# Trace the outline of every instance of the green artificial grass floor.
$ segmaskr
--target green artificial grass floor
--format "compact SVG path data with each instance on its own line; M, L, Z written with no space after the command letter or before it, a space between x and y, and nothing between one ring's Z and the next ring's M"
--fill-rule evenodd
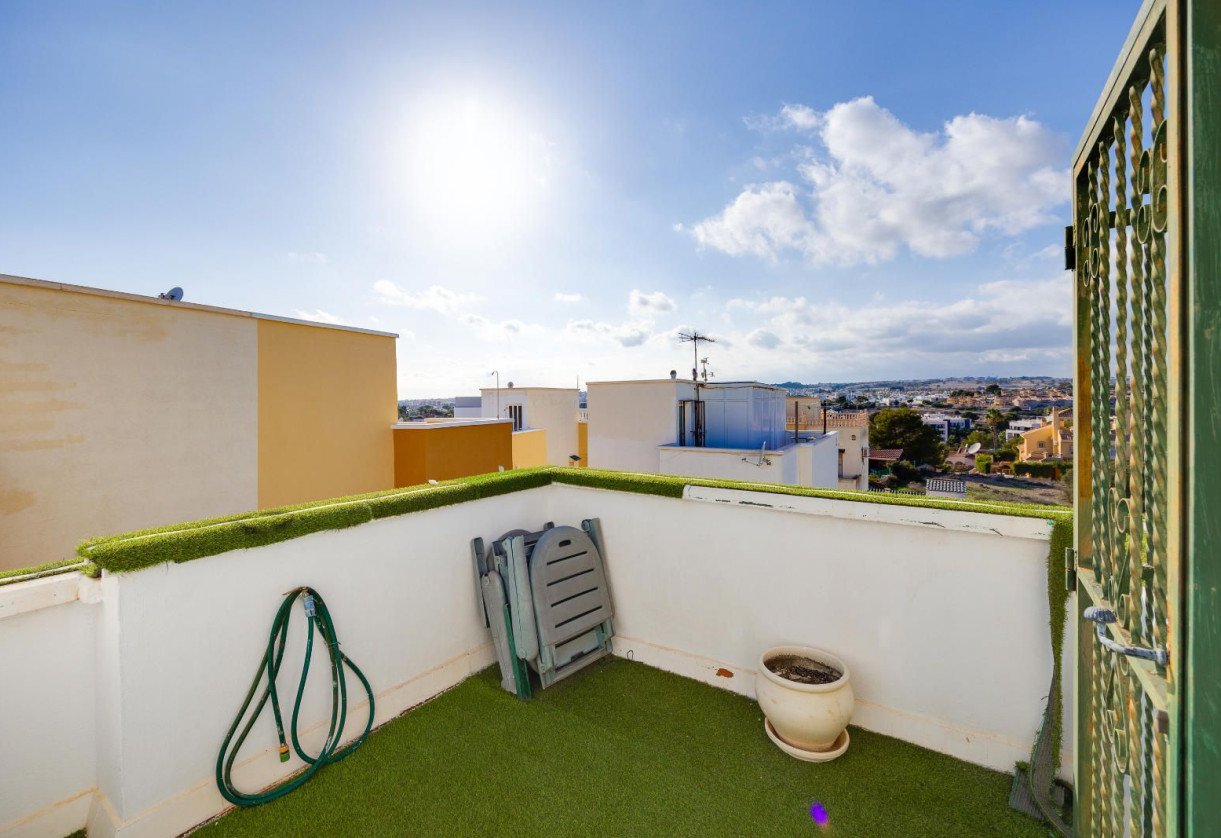
M622 835L761 836L801 835L938 837L957 836L1048 836L1045 826L1006 807L1010 777L887 737L852 727L849 751L836 761L822 765L800 762L782 753L766 736L758 705L749 699L636 663L610 659L521 702L499 688L494 666L375 732L353 756L324 769L300 789L280 800L251 809L237 809L197 833L208 836L380 836ZM813 803L822 803L830 820L821 830L810 817Z

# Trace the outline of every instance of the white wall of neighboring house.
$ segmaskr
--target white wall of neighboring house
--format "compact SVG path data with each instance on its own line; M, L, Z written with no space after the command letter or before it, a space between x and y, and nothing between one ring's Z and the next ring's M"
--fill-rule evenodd
M659 471L663 474L716 479L803 485L800 481L802 472L811 473L811 468L809 463L812 445L791 445L775 450L759 450L728 448L665 446L659 446L660 466Z
M869 443L869 424L839 428L836 433L838 437L838 447L842 453L839 457L840 478L839 483L840 488L864 491L868 489L868 463L867 459Z
M546 430L548 465L571 466L569 456L578 453L577 419L579 399L577 388L516 387L482 388L481 393L481 411L483 417L497 417L499 403L499 418L509 418L509 405L522 405L522 430Z
M606 382L591 382L587 384L588 425L588 458L590 467L654 473L661 471L658 446L674 444L679 436L678 401L693 398L694 388L690 381L665 379L657 380Z
M698 396L705 408L705 446L695 446L689 407L685 438L680 441L680 403L697 397L693 382L669 379L648 381L592 382L588 385L588 454L590 467L657 473L781 483L792 485L837 487L837 466L835 454L820 448L817 456L806 446L796 445L786 426L786 390L751 382L700 382ZM769 462L754 466L765 443Z
M756 449L766 442L769 448L775 450L786 444L786 413L787 392L781 389L748 382L718 382L700 385L699 397L705 404L705 444L710 447Z
M804 477L801 485L817 488L844 488L838 477L838 466L840 439L844 431L830 431L825 435L814 439L805 444L810 447L810 473L808 477ZM864 478L865 484L864 488L868 489L867 472Z
M454 407L454 419L475 419L483 417L481 397L456 397Z
M828 649L849 663L857 701L852 723L1003 771L1028 755L1040 720L1051 669L1046 570L1050 522L978 513L884 505L736 490L686 488L683 500L556 484L181 563L95 580L66 575L0 587L0 738L6 770L0 789L0 836L65 835L87 824L92 837L177 835L229 807L212 781L216 751L258 663L270 619L285 591L307 582L325 597L347 652L375 688L379 725L495 661L477 605L469 555L471 537L495 538L507 530L600 517L614 599L617 654L752 697L758 656L769 646L797 641ZM303 766L297 758L281 764L269 725L257 725L233 779L244 789L261 789ZM303 702L303 745L315 753L329 717L329 684L321 669ZM302 651L297 607L283 669L296 673ZM366 707L357 688L350 707L349 730L360 729ZM1006 662L980 678L979 662L995 660L1000 649ZM1064 669L1066 694L1072 695L1072 666ZM1066 752L1072 744L1072 723L1064 725ZM1064 660L1075 655L1069 631Z
M1020 437L1024 432L1038 428L1047 423L1044 418L1032 418L1030 419L1020 419L1011 421L1004 432L1006 441L1011 439Z

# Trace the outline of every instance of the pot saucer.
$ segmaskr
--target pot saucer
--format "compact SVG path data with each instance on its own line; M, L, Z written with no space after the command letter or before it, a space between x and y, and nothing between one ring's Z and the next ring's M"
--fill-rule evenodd
M777 734L769 721L765 718L765 727L768 737L784 752L800 760L817 763L822 763L831 761L842 755L849 745L850 738L846 727L835 740L830 750L818 752L805 750L794 746L786 742Z

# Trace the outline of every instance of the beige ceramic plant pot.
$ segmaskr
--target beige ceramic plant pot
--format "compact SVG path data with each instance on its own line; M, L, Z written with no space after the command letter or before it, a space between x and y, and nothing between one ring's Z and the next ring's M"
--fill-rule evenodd
M829 754L846 747L847 741L845 731L854 709L854 696L848 667L841 659L822 650L811 647L794 645L773 647L764 652L759 661L756 678L756 693L759 704L772 728L782 741L801 751ZM837 681L825 684L803 684L781 677L768 668L767 663L785 656L799 656L833 667L843 673Z

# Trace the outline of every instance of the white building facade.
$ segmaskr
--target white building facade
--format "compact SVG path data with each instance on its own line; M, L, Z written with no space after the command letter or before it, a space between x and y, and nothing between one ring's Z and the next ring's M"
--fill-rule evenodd
M591 383L588 387L588 458L590 467L652 473L836 488L838 480L836 435L798 441L786 428L786 391L755 382L693 382L673 379Z
M514 433L541 429L546 432L546 461L548 465L569 466L573 464L570 458L578 453L578 390L573 388L523 387L510 386L502 388L481 388L481 417L486 418L507 418L512 420Z
M943 442L948 442L950 430L968 430L971 425L971 420L961 416L942 413L928 413L922 414L921 418L924 423L937 429L941 436Z
M1005 441L1015 438L1020 438L1024 432L1036 429L1046 424L1045 418L1032 418L1030 419L1021 419L1011 421L1005 431Z

